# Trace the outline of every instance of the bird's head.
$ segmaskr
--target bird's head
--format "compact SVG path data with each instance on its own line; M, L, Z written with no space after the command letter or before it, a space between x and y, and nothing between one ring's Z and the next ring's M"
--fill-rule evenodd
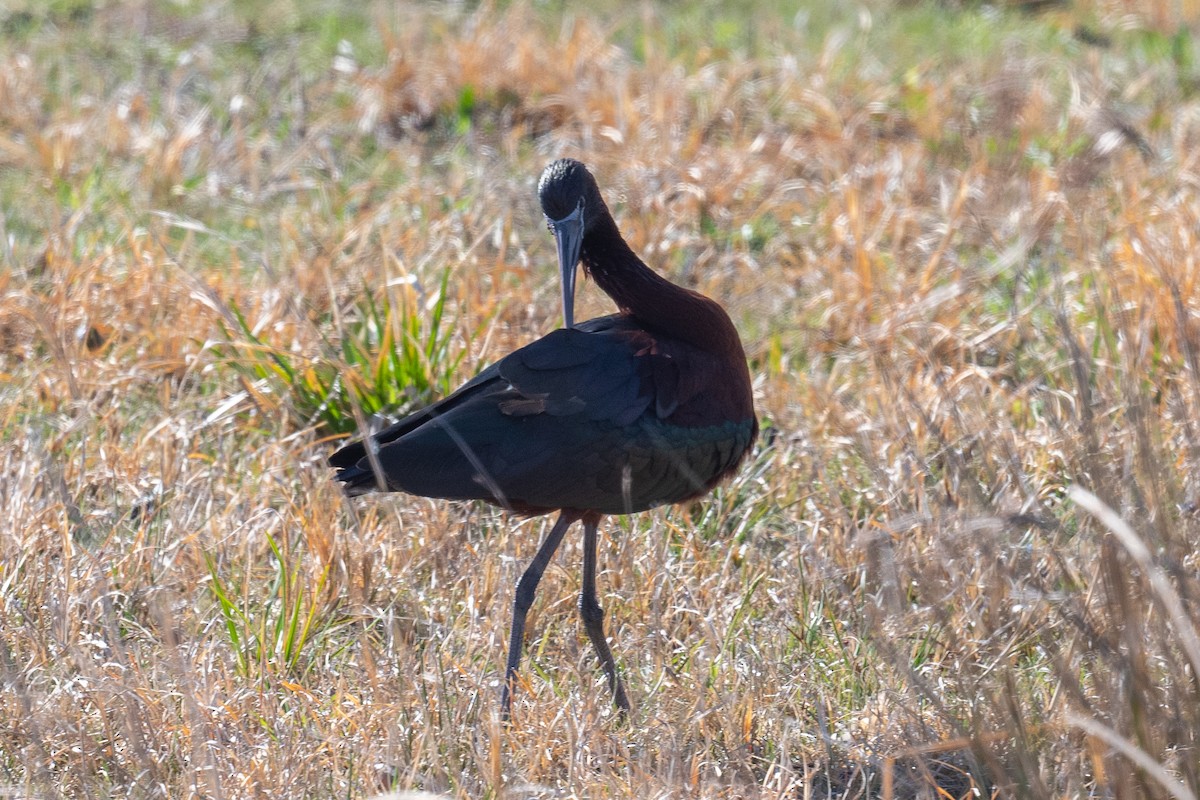
M539 199L550 229L555 236L562 284L562 295L564 322L567 328L573 327L573 311L575 280L584 238L605 212L605 207L594 178L583 164L573 159L560 159L547 166L539 182Z

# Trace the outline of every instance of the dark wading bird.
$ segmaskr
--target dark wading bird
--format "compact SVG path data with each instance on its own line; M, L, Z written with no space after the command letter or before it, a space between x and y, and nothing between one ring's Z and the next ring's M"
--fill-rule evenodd
M727 313L715 301L671 283L648 268L624 241L591 173L580 162L564 158L547 166L538 186L541 205L557 243L565 326L503 358L447 397L408 416L366 440L349 444L331 455L330 462L351 497L378 489L436 498L486 501L520 515L560 514L517 585L501 707L507 719L521 654L526 617L544 570L573 522L584 523L583 577L579 608L585 630L604 668L616 705L624 712L631 708L603 630L603 612L596 593L597 528L602 515L632 513L700 497L736 470L758 433L749 372L740 339ZM573 324L575 276L578 264L619 307L619 313Z

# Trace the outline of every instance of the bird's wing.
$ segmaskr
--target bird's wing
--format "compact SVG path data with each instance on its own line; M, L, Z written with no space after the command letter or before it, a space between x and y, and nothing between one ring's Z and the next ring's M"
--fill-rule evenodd
M502 412L514 415L541 413L556 417L579 415L592 422L627 426L649 410L659 417L669 416L676 406L679 375L674 359L656 352L652 337L643 330L629 324L620 316L592 320L576 329L560 329L504 358L498 363L499 373L520 396L501 407Z
M388 488L431 497L487 500L516 508L596 507L619 484L628 446L628 429L643 417L662 418L675 408L679 378L674 359L655 351L653 337L617 315L583 323L579 328L559 330L505 357L448 398L402 420L378 435L380 462ZM334 454L342 464L353 454L360 457L338 474L349 490L370 491L375 481L361 444L352 452Z

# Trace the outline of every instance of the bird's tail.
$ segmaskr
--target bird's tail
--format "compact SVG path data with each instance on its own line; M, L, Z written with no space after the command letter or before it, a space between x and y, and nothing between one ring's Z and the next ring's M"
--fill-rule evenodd
M356 465L339 469L335 476L336 480L340 481L347 496L354 497L378 490L380 487L373 471L369 468L364 469Z

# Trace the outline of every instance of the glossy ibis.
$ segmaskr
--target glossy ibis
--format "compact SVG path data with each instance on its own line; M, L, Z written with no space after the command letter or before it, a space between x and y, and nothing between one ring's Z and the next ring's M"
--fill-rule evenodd
M583 522L583 577L579 608L584 627L602 663L617 707L626 712L630 706L605 636L595 582L598 525L602 515L633 513L702 496L734 471L749 450L757 432L749 371L739 337L727 313L713 300L672 283L650 270L624 241L591 173L580 162L564 158L547 166L538 186L541 205L557 244L565 326L501 359L444 399L414 413L369 438L343 447L329 459L349 496L380 489L436 498L485 501L525 516L558 511L558 519L517 584L501 707L506 719L521 655L526 615L547 565L573 522ZM573 324L575 276L578 264L619 307L619 313Z

